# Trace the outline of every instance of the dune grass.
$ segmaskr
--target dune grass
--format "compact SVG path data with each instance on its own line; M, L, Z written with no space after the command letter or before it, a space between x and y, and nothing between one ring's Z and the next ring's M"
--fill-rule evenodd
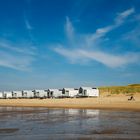
M129 94L140 93L140 84L129 84L131 85L123 86L109 86L99 87L100 93L101 94L105 93L112 94Z

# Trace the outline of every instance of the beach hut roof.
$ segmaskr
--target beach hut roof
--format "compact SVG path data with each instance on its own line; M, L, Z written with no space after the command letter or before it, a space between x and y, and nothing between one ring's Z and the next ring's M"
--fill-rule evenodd
M22 90L22 92L33 92L33 90Z
M70 90L68 91L73 90L79 90L76 88L62 88L65 90Z
M34 89L36 90L32 90L38 92L43 91L47 91L44 89L45 90L41 89Z
M13 93L10 91L4 91L4 93Z
M21 91L11 91L14 92L23 92Z
M59 89L47 89L50 91L59 91Z
M86 89L94 89L91 87L81 87L79 88Z

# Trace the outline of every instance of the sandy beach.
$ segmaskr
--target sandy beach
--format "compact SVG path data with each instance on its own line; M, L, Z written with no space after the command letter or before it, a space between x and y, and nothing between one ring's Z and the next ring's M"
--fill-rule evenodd
M139 93L138 93L134 95L135 100L129 101L127 99L131 97L123 94L115 95L106 96L108 95L103 95L97 98L74 98L56 99L0 99L0 106L11 106L28 107L39 107L56 108L74 108L91 109L114 109L131 110L135 110L140 111L140 97Z

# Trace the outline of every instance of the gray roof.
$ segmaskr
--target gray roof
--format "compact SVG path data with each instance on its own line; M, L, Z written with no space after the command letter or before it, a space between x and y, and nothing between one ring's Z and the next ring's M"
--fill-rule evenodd
M62 88L65 90L70 90L68 91L72 90L76 90L76 88ZM77 88L77 90L78 90L78 89Z

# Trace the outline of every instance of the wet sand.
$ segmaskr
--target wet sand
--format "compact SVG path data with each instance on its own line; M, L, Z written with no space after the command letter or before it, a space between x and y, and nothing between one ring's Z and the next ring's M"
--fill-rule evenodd
M32 140L30 139L39 140L77 140L113 140L140 140L140 135L139 133L140 129L140 124L139 120L140 116L140 112L130 111L122 111L104 110L82 109L55 109L28 107L0 107L0 140Z
M18 128L3 128L1 129L0 127L0 134L5 133L13 133L19 130Z
M92 109L112 109L133 110L140 111L140 94L135 94L134 99L135 97L135 101L128 101L128 98L130 98L130 96L122 95L113 95L109 96L103 95L97 98L74 98L56 99L0 99L0 106L7 106L31 107L39 107L56 108L67 108Z

